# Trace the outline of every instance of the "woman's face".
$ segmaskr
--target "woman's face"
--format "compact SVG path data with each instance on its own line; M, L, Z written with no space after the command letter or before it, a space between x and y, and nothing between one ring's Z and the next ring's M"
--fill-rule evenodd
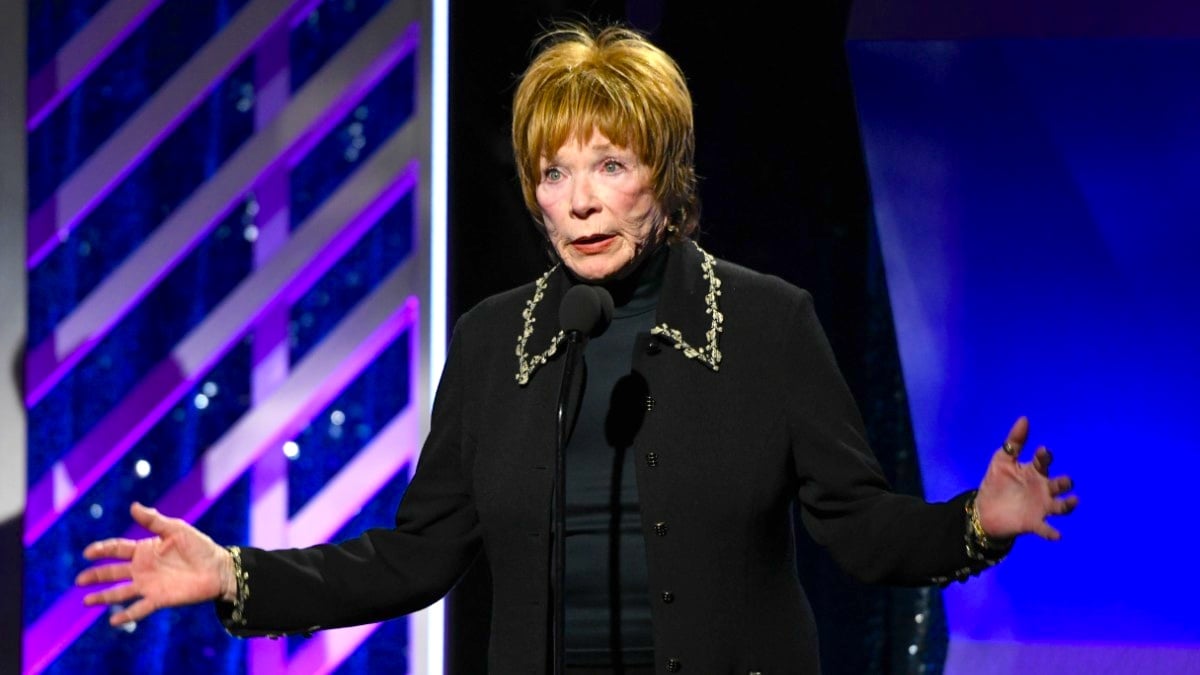
M536 193L548 239L565 265L578 277L587 281L597 282L619 278L633 269L661 238L666 223L654 196L648 169L631 150L615 145L597 129L587 140L572 136L552 157L541 159L541 176Z

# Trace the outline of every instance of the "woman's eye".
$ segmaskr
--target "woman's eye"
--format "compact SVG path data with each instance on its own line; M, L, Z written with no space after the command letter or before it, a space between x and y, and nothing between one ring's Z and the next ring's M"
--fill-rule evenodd
M606 173L616 173L623 167L618 161L614 160L608 160L604 163L603 168Z
M544 171L544 176L545 180L553 182L561 179L562 175L560 170L554 167L550 167Z

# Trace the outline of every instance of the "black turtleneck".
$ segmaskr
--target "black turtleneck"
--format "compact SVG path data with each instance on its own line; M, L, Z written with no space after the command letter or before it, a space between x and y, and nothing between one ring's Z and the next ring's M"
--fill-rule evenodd
M604 334L590 339L585 348L586 382L577 422L566 450L565 662L569 665L609 666L650 664L654 661L645 551L631 445L644 415L646 384L631 368L637 335L652 329L670 247L663 245L625 279L605 285L614 297L614 318Z

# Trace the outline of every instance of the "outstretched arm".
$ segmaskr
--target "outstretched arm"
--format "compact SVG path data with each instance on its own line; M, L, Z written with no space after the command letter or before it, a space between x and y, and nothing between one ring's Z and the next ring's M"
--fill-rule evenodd
M143 619L159 609L221 599L232 602L236 599L237 591L231 554L184 520L164 516L154 509L134 502L130 510L133 519L156 536L137 540L114 538L93 542L84 549L84 557L90 560L117 560L91 566L76 577L76 584L82 586L116 583L113 587L88 594L83 601L88 605L133 603L110 616L110 623L115 626Z

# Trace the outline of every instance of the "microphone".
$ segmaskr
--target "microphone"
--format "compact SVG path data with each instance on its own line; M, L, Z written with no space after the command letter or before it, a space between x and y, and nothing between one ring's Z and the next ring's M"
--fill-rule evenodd
M563 595L565 582L565 449L569 435L568 414L576 367L587 339L601 335L611 322L614 308L612 296L605 288L578 283L565 293L559 309L560 323L566 339L566 350L562 380L558 400L556 426L556 450L553 494L551 508L552 545L550 555L550 584L553 607L550 619L552 675L564 675L564 640L565 608Z
M611 322L614 309L614 302L610 293L602 287L579 284L568 290L561 301L559 313L561 327L570 339L571 334L575 333L584 338L596 337L603 333Z

